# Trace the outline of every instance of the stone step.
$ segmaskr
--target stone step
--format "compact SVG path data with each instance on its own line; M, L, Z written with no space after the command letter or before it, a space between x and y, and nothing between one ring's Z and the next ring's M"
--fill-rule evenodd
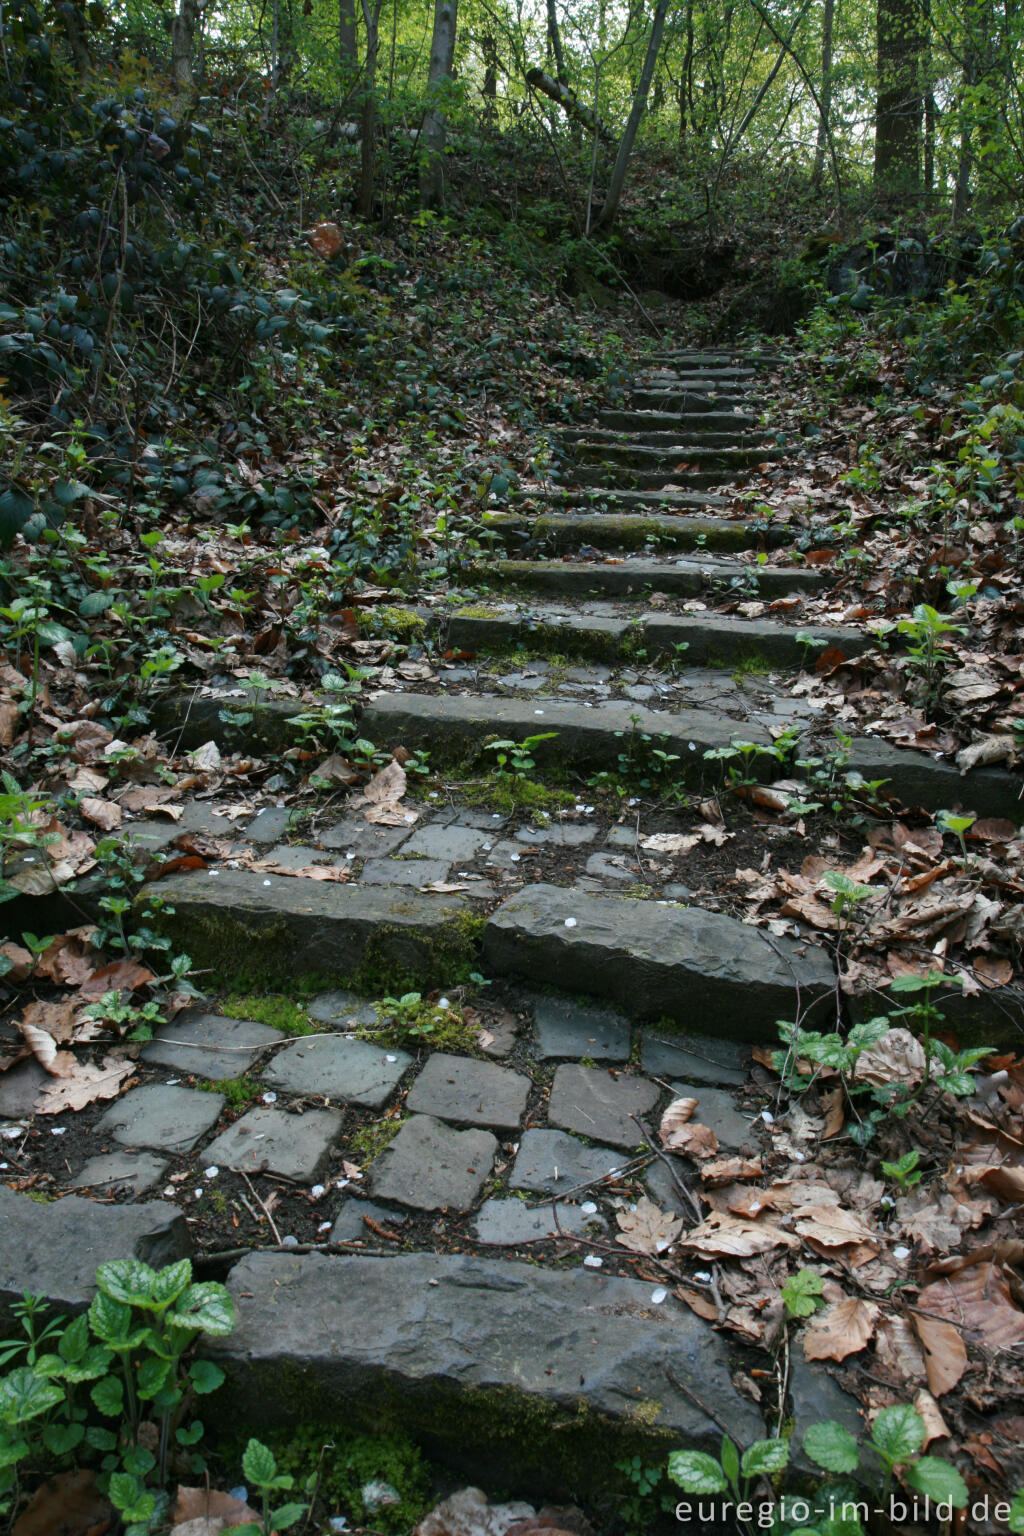
M424 987L442 984L454 966L471 958L477 945L470 906L458 896L424 894L414 889L314 881L241 869L224 868L169 875L141 889L135 901L140 912L158 897L169 912L155 920L174 936L176 947L189 953L196 968L219 975L242 975L279 985L300 974L316 974L343 981L363 969L395 976L415 976Z
M710 469L743 467L782 460L785 456L782 450L762 444L740 445L733 439L720 444L686 444L670 440L662 444L648 444L589 438L582 438L571 445L568 457L574 465L619 466L644 470L706 468Z
M717 450L735 448L754 448L771 445L766 433L762 430L750 432L720 429L704 430L636 429L629 431L616 431L594 427L564 429L557 438L559 445L571 448L577 445L596 447L606 445L622 448L632 445L655 448L692 448Z
M717 388L743 386L756 376L757 370L752 368L730 367L721 367L702 369L690 369L680 366L675 368L661 367L641 371L638 375L638 381L649 387Z
M647 354L641 361L653 366L678 367L682 366L699 370L726 367L740 367L758 370L764 366L778 361L778 353L760 352L748 353L722 348L706 349L660 349Z
M675 489L706 490L717 486L744 482L758 463L766 462L766 455L761 454L752 465L729 465L701 470L676 468L638 469L626 464L620 465L604 464L567 467L566 474L576 487L587 489L630 490L656 490L664 487Z
M749 409L750 397L747 391L732 387L713 389L654 387L639 385L630 392L630 401L633 409L668 413L696 415L705 412L721 413L736 407Z
M735 738L769 745L768 730L752 719L736 719L720 711L704 709L654 710L627 700L608 699L589 704L535 696L503 697L473 693L451 694L382 693L368 699L360 721L360 734L380 747L430 751L431 767L446 765L494 766L492 756L484 751L486 742L507 739L519 742L541 734L554 733L552 738L538 743L533 753L538 777L570 770L615 767L629 740L645 735L661 750L679 757L672 774L678 783L716 783L719 777L703 757L705 751L729 746ZM769 776L779 765L770 753L754 756L752 770Z
M683 512L693 510L725 511L729 505L727 498L704 491L633 491L607 487L603 491L575 486L552 485L531 489L528 495L529 500L545 504L555 504L561 509L584 506L595 509L651 508L655 510Z
M629 402L634 410L655 410L673 415L698 416L706 412L714 412L716 416L735 408L751 410L751 398L745 390L707 390L651 389L641 386L629 392Z
M758 417L739 411L698 410L689 412L664 412L645 410L608 409L599 411L595 418L598 428L629 434L651 431L722 431L732 433L761 427Z
M680 1445L718 1450L724 1423L735 1442L744 1446L764 1433L760 1412L733 1387L728 1343L672 1295L652 1306L652 1283L595 1274L583 1268L548 1270L524 1262L454 1254L394 1254L387 1257L251 1254L232 1269L228 1283L237 1303L238 1325L230 1336L203 1340L203 1352L224 1368L230 1385L209 1402L224 1426L264 1434L344 1413L347 1428L410 1435L427 1453L473 1479L558 1498L606 1495L622 1485L614 1463L637 1452L655 1464ZM713 1423L685 1388L714 1404Z
M536 590L567 596L603 595L610 597L626 597L652 591L690 597L748 585L758 596L775 597L789 593L822 591L832 580L825 571L810 568L761 566L703 556L697 560L648 560L640 558L604 562L583 560L543 561L492 560L469 567L464 574L468 582Z
M797 629L769 619L751 619L730 615L626 615L607 606L590 602L582 612L539 609L524 614L511 605L482 614L479 604L462 612L457 608L447 617L446 636L449 648L472 652L509 650L523 645L533 654L553 653L608 661L627 660L641 650L647 662L666 656L681 656L683 666L734 666L752 658L774 667L801 668L818 653L796 640ZM810 626L810 634L849 657L862 653L866 644L864 636L855 629Z
M483 527L508 546L521 550L537 548L564 550L588 546L600 549L621 550L640 549L649 545L683 549L734 550L758 548L764 543L778 547L786 540L782 530L770 527L763 533L746 520L726 521L655 511L666 499L643 493L632 500L641 509L634 513L627 511L570 511L541 514L531 518L517 513L488 513L482 518ZM614 500L630 505L624 492ZM644 505L652 506L650 513L642 510Z
M540 884L526 887L496 908L484 931L483 964L495 972L529 978L532 985L549 985L620 1004L634 1017L670 1019L691 1034L711 1033L740 1040L776 1041L778 1020L793 1019L798 1005L809 1012L811 1028L835 1028L835 983L832 962L823 948L768 934L738 920L698 908L612 896L596 896L574 888Z

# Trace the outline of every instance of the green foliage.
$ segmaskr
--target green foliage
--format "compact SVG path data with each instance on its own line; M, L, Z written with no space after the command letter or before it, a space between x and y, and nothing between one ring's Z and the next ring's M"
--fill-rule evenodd
M809 1318L822 1305L823 1279L818 1273L803 1267L789 1278L781 1288L781 1294L787 1316L791 1318Z
M25 1336L0 1341L0 1365L24 1359L0 1378L0 1508L18 1492L19 1466L49 1470L55 1466L95 1464L102 1474L101 1483L129 1531L141 1536L164 1514L168 1503L164 1487L172 1447L189 1456L193 1472L201 1472L206 1464L194 1448L203 1435L202 1422L186 1419L195 1398L216 1390L224 1380L222 1370L210 1361L189 1359L198 1334L225 1335L235 1327L234 1305L225 1287L214 1282L194 1283L189 1259L156 1270L135 1259L104 1263L96 1273L96 1294L86 1315L46 1318L48 1303L27 1294L13 1309ZM156 1453L139 1443L142 1421L156 1421L159 1431Z
M377 1005L377 1023L373 1026L363 1026L358 1033L390 1043L410 1045L428 1043L434 1048L480 1054L475 1029L465 1021L461 1007L443 997L433 1004L418 992L410 991L398 997L386 996Z
M289 1492L294 1486L295 1480L290 1474L278 1472L276 1459L270 1449L255 1438L250 1438L242 1457L242 1469L247 1482L253 1484L262 1504L262 1519L259 1523L247 1522L235 1528L243 1536L273 1536L274 1531L283 1531L296 1524L310 1507L304 1502L288 1501L271 1508L271 1496Z
M299 1425L284 1442L274 1444L278 1465L307 1487L313 1477L322 1495L349 1517L350 1523L397 1535L412 1528L430 1505L431 1469L419 1449L403 1435L347 1435L333 1424Z

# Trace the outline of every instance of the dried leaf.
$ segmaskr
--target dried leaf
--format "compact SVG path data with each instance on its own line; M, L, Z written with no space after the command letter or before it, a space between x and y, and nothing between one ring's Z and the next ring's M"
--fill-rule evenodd
M620 1229L616 1239L621 1245L633 1251L652 1255L656 1255L668 1250L681 1232L683 1223L680 1218L661 1211L648 1197L642 1196L633 1211L626 1210L617 1212L617 1222Z
M44 1030L21 1020L16 1025L36 1060L46 1072L56 1077L68 1077L76 1068L76 1059L71 1053L59 1051L56 1042L52 1036Z
M923 1288L918 1297L918 1309L958 1325L967 1340L993 1352L1024 1342L1024 1313L1011 1303L1009 1286L1000 1266L987 1261L968 1265L955 1274L945 1276Z
M122 822L122 814L120 806L113 802L92 796L83 796L79 801L79 807L84 818L107 833L119 829Z
M176 1524L199 1519L217 1519L226 1527L259 1520L259 1515L244 1502L225 1492L206 1488L179 1486L172 1513L172 1517Z
M712 1212L703 1222L680 1239L680 1246L691 1248L708 1257L719 1256L745 1258L779 1247L796 1248L800 1246L799 1239L766 1222L754 1221L722 1212Z
M691 1120L699 1101L694 1097L683 1097L675 1100L667 1107L660 1122L659 1133L665 1145L675 1132Z
M813 1320L802 1337L805 1357L810 1360L828 1359L839 1361L865 1348L872 1338L879 1309L876 1305L857 1298L847 1297Z
M35 1491L13 1528L13 1536L88 1536L92 1533L103 1533L112 1525L114 1512L106 1497L96 1488L96 1474L90 1469L75 1469L58 1473L41 1484Z
M35 1113L43 1115L53 1115L76 1111L97 1100L117 1097L123 1082L135 1072L135 1063L108 1054L101 1065L76 1062L74 1072L45 1086L35 1107Z
M910 1320L923 1350L929 1391L936 1397L944 1395L958 1383L966 1369L968 1361L967 1350L959 1331L953 1324L922 1315L918 1312L910 1312Z
M820 1205L801 1209L795 1224L796 1230L812 1244L826 1249L839 1248L854 1244L867 1243L878 1248L877 1233L859 1217L837 1205Z

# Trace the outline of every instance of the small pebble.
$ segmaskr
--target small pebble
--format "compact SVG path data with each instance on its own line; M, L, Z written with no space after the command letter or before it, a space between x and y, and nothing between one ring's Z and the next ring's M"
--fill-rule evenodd
M572 917L565 919L564 926L567 928L574 928L577 924L577 920Z
M277 1096L275 1092L269 1091L262 1094L262 1102L269 1104L274 1104L277 1100Z
M666 1289L660 1287L652 1291L650 1299L653 1304L661 1304L666 1300L668 1293Z
M893 1251L893 1257L900 1261L904 1260L910 1256L911 1250L905 1246L898 1246Z
M389 1063L393 1063L397 1061L397 1057L392 1054L387 1054L385 1059Z
M51 1127L51 1134L55 1136L61 1136L66 1133L66 1127Z
M323 1197L326 1192L326 1187L322 1184L316 1184L310 1188L310 1194L313 1199L317 1200Z
M317 1229L319 1233L330 1230L333 1224L329 1221L320 1223Z
M763 1122L768 1125L774 1124L775 1118L771 1112L767 1110L763 1110L761 1113L761 1117Z
M163 1193L164 1198L172 1199L176 1197L177 1191L174 1186L168 1186L164 1188Z
M603 1267L603 1259L599 1256L591 1254L586 1254L583 1259L583 1264L585 1267L596 1268Z
M194 1190L194 1198L197 1200L201 1199L204 1193L204 1189L200 1188Z
M708 1272L696 1272L693 1277L697 1282L705 1284L710 1284L712 1280L712 1275Z
M204 1170L205 1177L208 1179L215 1179L219 1174L219 1167L216 1165L211 1165Z
M450 1001L446 996L439 999L438 1007L442 1009L450 1009Z
M282 1237L282 1246L286 1246L290 1247L294 1246L298 1246L298 1240L296 1236L290 1234Z
M580 1209L583 1214L588 1215L592 1215L597 1213L598 1208L596 1203L592 1201L587 1201L581 1205Z
M270 879L266 879L262 882L264 887L270 887L272 883Z

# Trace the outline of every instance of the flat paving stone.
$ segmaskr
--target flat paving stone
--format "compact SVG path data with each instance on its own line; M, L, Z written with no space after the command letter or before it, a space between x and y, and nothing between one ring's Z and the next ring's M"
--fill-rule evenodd
M396 851L413 833L414 823L401 827L388 827L371 824L356 815L345 818L320 836L320 842L324 848L340 850L362 859L386 856Z
M288 1113L280 1109L259 1107L251 1110L219 1136L203 1153L207 1163L221 1165L250 1174L265 1171L303 1182L314 1180L324 1164L332 1143L341 1130L343 1113L330 1110L312 1110L299 1115Z
M472 1226L476 1240L487 1245L507 1247L534 1242L556 1240L561 1236L581 1236L592 1225L605 1225L597 1214L583 1212L579 1205L558 1203L554 1214L550 1204L532 1208L516 1198L490 1199L481 1206Z
M621 1153L604 1146L587 1146L575 1138L559 1131L540 1129L530 1129L524 1133L509 1179L510 1187L546 1194L566 1194L599 1180L621 1169L628 1160Z
M534 846L578 846L592 843L597 838L597 828L592 826L567 823L552 826L548 828L522 828L514 834L516 841Z
M624 1061L629 1059L631 1047L631 1027L627 1018L616 1011L583 1004L571 999L538 996L533 1004L539 1059L561 1058Z
M289 833L292 813L287 807L267 807L258 812L243 830L247 840L261 844L276 844Z
M404 1051L338 1035L301 1038L278 1053L264 1075L266 1082L286 1092L298 1095L323 1097L329 1100L378 1108L390 1098L403 1074L413 1063L413 1057Z
M637 875L630 869L625 866L624 858L620 855L615 855L599 850L589 856L585 866L586 874L598 880L609 880L622 884L637 883Z
M142 1049L141 1058L148 1063L166 1066L176 1071L216 1081L236 1078L245 1074L264 1051L287 1037L270 1026L213 1014L185 1018L180 1017L157 1028L152 1041Z
M232 1270L228 1283L238 1306L238 1326L230 1335L204 1342L204 1350L226 1370L228 1385L220 1412L235 1422L285 1430L292 1404L283 1401L282 1374L301 1382L302 1404L322 1413L341 1402L352 1405L353 1428L361 1428L383 1397L394 1406L395 1426L416 1439L428 1434L446 1459L473 1458L500 1485L544 1488L557 1498L594 1483L594 1424L601 1425L602 1455L611 1463L640 1449L646 1460L663 1461L666 1444L719 1452L724 1431L743 1446L763 1436L762 1414L731 1384L732 1345L671 1295L654 1305L652 1283L593 1273L587 1269L549 1271L499 1256L396 1254L391 1256L250 1254ZM464 1409L469 1402L505 1403L508 1411L474 1414L470 1449ZM697 1404L713 1404L717 1424ZM657 1403L656 1417L636 1410Z
M368 1216L371 1220L399 1228L407 1218L373 1201L348 1198L343 1202L330 1234L330 1242L363 1241L369 1243L379 1243L379 1238L365 1225L364 1216Z
M606 1071L574 1065L563 1065L556 1070L548 1107L548 1121L553 1126L581 1134L608 1145L630 1149L643 1142L642 1132L630 1116L642 1117L650 1112L659 1099L661 1091L657 1085L645 1079L625 1076L613 1077Z
M665 1162L656 1158L644 1175L644 1186L649 1197L659 1209L683 1217L689 1227L694 1221L693 1208L681 1192ZM684 1185L693 1186L693 1171L689 1164L678 1158L672 1158L673 1162Z
M436 1052L428 1059L405 1100L410 1111L461 1124L481 1125L500 1130L517 1130L524 1113L531 1085L527 1077L493 1063Z
M641 1030L641 1063L644 1071L654 1076L663 1078L676 1077L684 1078L695 1085L740 1086L747 1080L744 1065L748 1052L737 1042L695 1035L669 1035L657 1030Z
M450 866L446 861L424 858L407 858L399 856L372 860L364 864L360 877L360 883L366 885L393 886L421 886L445 879Z
M482 960L495 972L521 976L533 986L545 983L615 1003L644 1019L671 1018L684 1028L743 1039L775 1039L777 1019L791 1016L799 987L812 1027L834 1010L834 974L829 954L821 947L784 938L771 938L737 919L700 909L590 894L577 889L540 883L523 889L503 902L492 914L485 929Z
M425 1210L449 1209L463 1211L471 1208L490 1174L498 1147L497 1139L486 1130L457 1130L428 1115L415 1113L405 1122L397 1135L374 1162L370 1172L370 1189L375 1197L394 1201L414 1209Z
M752 1128L756 1116L737 1107L733 1093L727 1089L676 1081L672 1083L672 1092L679 1098L696 1098L698 1103L692 1119L712 1128L723 1150L734 1151L748 1144L756 1148L757 1141Z
M403 848L404 854L417 855L445 861L448 866L457 861L467 861L474 857L484 842L488 841L487 829L482 827L454 825L446 826L431 823L419 828Z
M101 1263L133 1257L158 1268L190 1255L192 1245L188 1226L180 1210L166 1202L107 1204L71 1195L43 1204L0 1184L0 1324L7 1332L15 1329L10 1307L27 1292L45 1297L62 1310L83 1311L95 1293L95 1271Z
M50 1080L50 1075L34 1060L28 1060L10 1068L0 1076L0 1118L18 1119L31 1115L41 1092Z
M151 1149L181 1155L191 1150L216 1122L225 1102L224 1095L174 1085L152 1084L132 1089L115 1103L98 1121L94 1134L100 1139L106 1135L125 1146Z
M371 1025L377 1022L377 1010L375 1002L343 989L335 989L317 995L308 1006L309 1019L339 1026L343 1028Z
M89 1159L71 1183L71 1189L91 1188L108 1195L118 1189L129 1189L133 1195L141 1195L160 1183L169 1165L167 1161L149 1153L114 1152Z
M288 870L299 870L320 865L327 866L337 866L346 862L338 859L337 850L327 850L310 845L300 844L279 844L264 855L266 861Z

